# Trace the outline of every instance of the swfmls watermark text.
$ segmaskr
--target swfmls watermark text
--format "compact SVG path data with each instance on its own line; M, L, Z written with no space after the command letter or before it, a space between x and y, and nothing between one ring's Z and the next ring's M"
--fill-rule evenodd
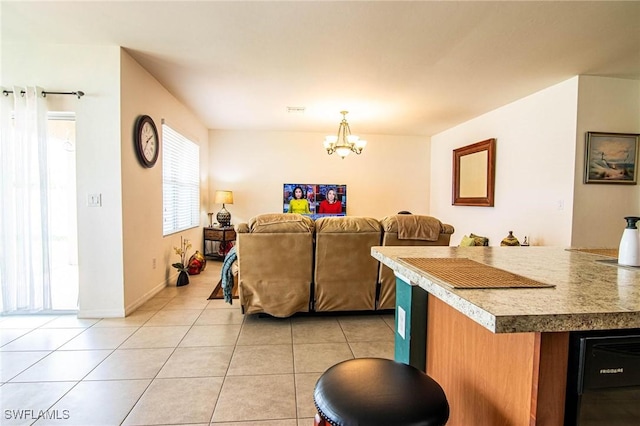
M69 410L59 410L55 409L51 410L18 409L17 409L4 409L4 420L37 420L41 419L52 420L67 420L71 417Z

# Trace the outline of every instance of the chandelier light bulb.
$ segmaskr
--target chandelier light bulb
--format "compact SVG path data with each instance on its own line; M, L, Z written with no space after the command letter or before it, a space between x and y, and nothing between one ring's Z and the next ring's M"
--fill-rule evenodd
M341 147L336 148L336 152L339 156L343 158L347 156L348 156L351 151L352 150L348 147L344 146L339 146Z

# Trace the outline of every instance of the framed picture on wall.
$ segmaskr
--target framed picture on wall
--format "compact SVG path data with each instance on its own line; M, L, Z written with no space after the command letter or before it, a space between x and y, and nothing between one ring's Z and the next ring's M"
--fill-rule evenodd
M637 165L640 134L611 133L599 132L586 132L584 183L619 184L637 184Z

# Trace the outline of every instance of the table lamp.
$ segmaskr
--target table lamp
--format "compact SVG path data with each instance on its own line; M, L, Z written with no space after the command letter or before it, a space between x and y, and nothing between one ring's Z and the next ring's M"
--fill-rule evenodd
M216 218L218 222L221 227L226 227L230 226L231 220L231 214L225 209L225 204L233 204L233 192L225 190L216 190L214 197L214 203L218 204L222 204L222 209L217 213Z

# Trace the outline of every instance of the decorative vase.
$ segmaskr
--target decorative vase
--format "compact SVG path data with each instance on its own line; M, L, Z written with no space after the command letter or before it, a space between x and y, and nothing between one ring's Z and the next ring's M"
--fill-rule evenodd
M180 273L179 273L176 285L177 287L187 285L189 284L189 276L187 272L185 271L180 271Z
M513 231L509 231L509 235L502 240L501 242L501 246L520 246L520 244L518 240L514 235L513 237Z
M204 256L197 250L190 258L188 264L188 275L196 275L200 274L200 272L204 270L206 266L206 260Z

